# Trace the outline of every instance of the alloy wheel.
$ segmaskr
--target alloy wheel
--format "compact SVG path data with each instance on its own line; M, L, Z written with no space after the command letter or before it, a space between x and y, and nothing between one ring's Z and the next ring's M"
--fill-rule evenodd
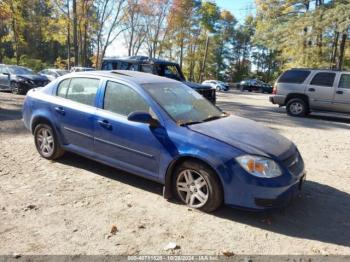
M189 206L193 208L200 208L204 206L207 202L209 197L209 190L207 181L204 178L199 172L194 170L186 169L181 172L178 176L176 183L176 188L181 199L185 203Z
M304 109L303 105L299 102L295 101L297 102L293 102L290 106L290 112L294 115L299 115Z
M49 157L52 155L54 148L54 138L51 130L47 128L44 127L39 130L36 138L37 140L37 144L40 151L44 156Z

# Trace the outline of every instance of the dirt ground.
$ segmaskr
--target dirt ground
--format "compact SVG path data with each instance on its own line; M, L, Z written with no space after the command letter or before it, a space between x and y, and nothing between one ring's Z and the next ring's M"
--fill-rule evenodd
M195 254L218 255L225 251L246 255L251 254L345 254L350 255L350 118L316 115L304 119L287 117L285 110L269 104L267 95L232 91L218 96L218 105L226 111L255 120L273 129L295 142L304 157L308 174L302 195L286 209L267 213L251 213L224 207L212 214L207 214L190 209L180 204L169 202L162 198L162 187L152 182L117 170L72 154L68 154L56 163L40 158L34 147L32 135L24 129L21 119L21 110L23 97L0 92L0 254L149 254ZM180 249L167 251L163 248L170 242L176 242ZM117 227L115 234L109 234L113 225Z

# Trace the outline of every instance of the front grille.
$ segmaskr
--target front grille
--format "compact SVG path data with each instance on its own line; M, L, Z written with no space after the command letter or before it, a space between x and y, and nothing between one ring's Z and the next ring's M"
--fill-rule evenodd
M291 173L295 175L299 175L303 170L304 168L304 164L302 159L298 151L296 150L293 154L283 161L284 164Z
M196 91L213 103L217 102L216 101L216 90L214 89L200 89Z

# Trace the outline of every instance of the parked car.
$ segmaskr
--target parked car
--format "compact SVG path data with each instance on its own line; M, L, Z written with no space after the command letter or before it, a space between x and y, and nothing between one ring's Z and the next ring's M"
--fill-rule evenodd
M47 69L40 71L38 74L46 76L50 81L52 81L57 78L61 76L69 73L69 71L68 70L58 69Z
M274 90L274 95L269 98L271 102L280 106L286 106L287 113L292 116L305 116L314 111L330 111L344 113L350 113L350 72L313 69L293 69L285 72L280 76L276 82Z
M76 66L78 67L72 67L70 71L71 72L81 72L92 71L96 70L94 68L86 67L80 67Z
M151 59L145 56L131 56L133 57L119 58L107 58L103 60L102 65L102 70L125 70L138 71L157 75L180 81L186 85L192 88L202 95L210 101L215 104L216 100L216 90L210 86L187 81L186 80L179 65L177 63L164 60L156 59Z
M248 90L249 92L256 91L262 93L272 93L273 89L274 88L270 85L260 80L254 79L251 79L247 80L241 81L239 85L240 91L245 92L243 91Z
M202 81L202 85L206 85L211 86L211 87L216 89L218 91L228 91L230 88L229 84L225 83L221 81L215 80L207 80L203 82Z
M304 164L296 146L289 140L251 120L227 114L223 112L192 89L180 82L155 75L129 71L96 71L64 76L52 82L44 88L29 92L24 102L23 117L25 125L34 135L36 148L42 157L48 159L55 159L63 155L65 151L70 151L109 165L164 184L164 197L169 198L174 196L189 206L209 212L218 208L223 202L228 205L256 209L267 209L285 206L299 190L305 177Z
M37 87L45 86L50 80L46 77L35 73L30 69L25 67L12 65L6 65L2 64L0 67L0 90L6 91L10 91L15 94L26 94L28 90Z

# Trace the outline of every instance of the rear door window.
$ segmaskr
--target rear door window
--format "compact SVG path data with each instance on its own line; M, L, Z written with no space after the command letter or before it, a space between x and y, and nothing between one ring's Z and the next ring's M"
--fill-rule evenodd
M60 83L57 90L57 96L64 98L68 97L67 96L68 88L69 88L69 84L71 79L66 79L61 82Z
M80 103L91 106L95 106L95 99L99 85L100 80L92 78L74 78L70 79L67 79L61 82L59 86L57 91L57 95L64 98Z
M123 70L128 70L129 68L129 63L125 62L120 62L119 67L118 69Z
M335 76L337 74L333 73L321 72L323 73L317 73L312 80L310 84L311 85L319 86L332 87L334 82Z
M284 73L283 73L281 77L279 78L278 83L296 83L300 84L304 82L306 78L310 75L310 71L306 70L289 70Z
M151 65L141 65L141 72L149 73L153 73L153 69Z
M116 70L118 65L118 62L106 61L107 62L103 62L102 69L103 70Z
M341 77L338 88L341 88L350 89L350 74L342 74Z

